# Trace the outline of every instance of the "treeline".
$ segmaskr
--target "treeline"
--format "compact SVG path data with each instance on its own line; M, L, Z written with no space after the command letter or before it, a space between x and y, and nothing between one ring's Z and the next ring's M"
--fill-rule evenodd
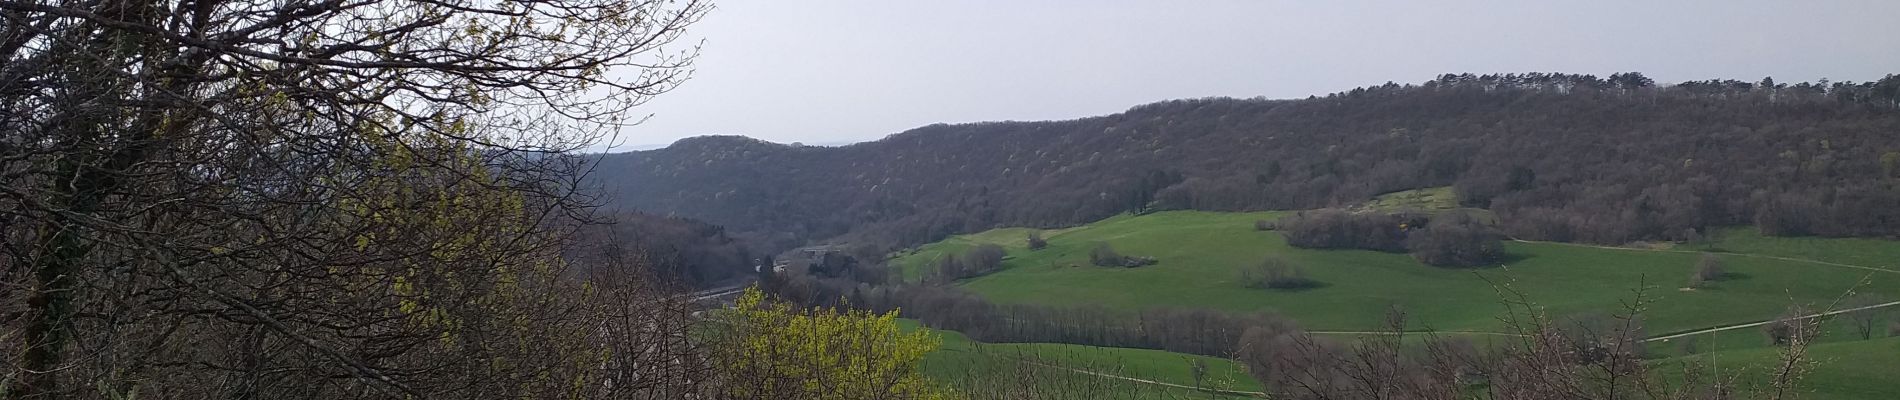
M960 256L953 254L947 254L933 265L925 280L934 284L949 284L958 280L972 278L992 273L1001 269L1006 253L1001 246L993 244L981 244Z
M823 237L895 248L999 226L1056 227L1088 222L1120 213L1170 209L1228 210L1305 209L1352 204L1385 192L1451 185L1466 205L1496 210L1502 231L1524 239L1612 243L1693 238L1713 227L1763 222L1768 233L1882 237L1900 233L1890 201L1900 195L1900 112L1893 100L1900 76L1867 82L1696 81L1664 86L1635 73L1604 77L1564 74L1447 75L1423 84L1386 84L1300 100L1226 99L1178 100L1139 106L1119 114L1065 121L981 123L925 126L875 141L840 147L794 147L737 137L687 138L666 149L604 156L595 175L629 207L700 218L729 228L773 251Z
M1468 211L1448 211L1435 216L1417 212L1376 212L1354 213L1336 209L1322 209L1285 216L1271 224L1256 226L1281 230L1288 244L1296 247L1322 249L1358 249L1391 252L1407 252L1422 263L1435 266L1466 267L1494 265L1505 257L1499 233Z
M1424 227L1430 216L1420 213L1375 213L1355 214L1336 209L1308 211L1282 217L1275 224L1284 235L1288 244L1299 248L1334 249L1359 249L1392 252L1404 252L1406 248L1406 239L1412 230Z
M1761 205L1752 220L1764 234L1787 236L1803 236L1812 235L1836 237L1865 236L1893 236L1900 225L1900 199L1900 182L1889 181L1861 186L1847 186L1808 192L1794 192L1774 194L1758 193L1756 203ZM1900 155L1890 154L1885 157L1886 168L1900 170ZM1888 171L1889 175L1900 174L1900 171Z

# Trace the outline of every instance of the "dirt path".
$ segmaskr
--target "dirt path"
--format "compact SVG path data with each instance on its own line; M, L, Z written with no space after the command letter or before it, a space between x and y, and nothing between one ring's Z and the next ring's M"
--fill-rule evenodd
M1722 326L1706 329L1672 334L1645 339L1644 342L1665 341L1671 339L1715 332L1756 327L1775 322L1777 320L1767 320L1741 324ZM1812 314L1798 317L1793 319L1803 320L1823 317L1857 311L1895 306L1900 305L1900 301L1865 306Z
M1726 256L1733 256L1766 259L1822 265L1881 273L1900 274L1900 270L1883 267L1866 266L1800 258L1744 253L1714 253ZM1709 333L1756 327L1776 322L1772 319L1747 323L1721 326L1648 338L1644 342L1666 341L1671 339ZM1544 244L1612 250L1700 254L1704 252L1689 250L1659 249L1624 247L1556 242L1533 241L1511 238L1511 242ZM1794 318L1803 320L1823 317L1856 311L1888 307L1900 305L1900 301L1812 314Z

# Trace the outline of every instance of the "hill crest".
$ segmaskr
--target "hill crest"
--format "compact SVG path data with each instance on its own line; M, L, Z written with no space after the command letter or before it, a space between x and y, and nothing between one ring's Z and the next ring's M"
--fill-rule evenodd
M1782 83L1711 80L1658 86L1637 74L1614 74L1608 79L1568 74L1446 75L1418 85L1385 84L1300 100L1209 98L1155 102L1110 115L1057 121L933 124L845 147L793 146L734 136L688 138L665 149L605 156L595 173L624 206L703 219L780 248L833 237L888 247L923 243L952 234L1003 226L1066 226L1121 213L1161 209L1240 210L1293 209L1354 204L1381 193L1451 185L1467 205L1494 208L1518 237L1608 243L1636 240L1682 240L1715 226L1765 222L1783 233L1846 236L1892 235L1900 216L1872 205L1900 197L1900 137L1900 77L1865 83Z

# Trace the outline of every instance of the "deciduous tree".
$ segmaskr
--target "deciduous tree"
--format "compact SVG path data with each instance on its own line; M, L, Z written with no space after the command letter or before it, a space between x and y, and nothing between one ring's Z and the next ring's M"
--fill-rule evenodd
M820 307L802 309L772 300L756 289L747 289L732 308L716 313L715 320L719 322L716 344L712 349L712 364L719 367L723 399L949 399L948 391L923 376L920 368L923 356L939 347L940 339L925 331L903 332L896 322L897 312L875 314L860 310L842 311Z
M624 124L631 108L674 86L689 70L693 53L670 43L708 8L703 3L589 0L418 0L343 2L124 1L62 2L0 0L0 198L0 265L0 353L7 356L0 392L11 398L99 397L136 391L142 396L167 398L631 396L633 390L605 384L615 359L601 309L567 302L586 299L559 251L593 201L577 191L582 163L565 154Z

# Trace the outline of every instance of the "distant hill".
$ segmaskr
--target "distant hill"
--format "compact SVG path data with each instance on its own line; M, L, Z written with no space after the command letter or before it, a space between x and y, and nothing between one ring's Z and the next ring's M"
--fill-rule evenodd
M625 152L646 151L660 149L670 146L669 144L651 143L646 144L624 145L611 150L615 152ZM791 146L813 146L836 147L844 146L861 142L862 141L842 140L837 141L829 141L808 143L796 142L789 144Z
M603 156L595 174L617 205L705 220L774 249L829 238L903 247L999 226L1067 226L1122 213L1167 209L1234 210L1294 209L1353 204L1393 191L1451 185L1464 205L1494 209L1510 234L1529 239L1615 243L1637 240L1692 240L1713 226L1758 224L1769 234L1884 237L1900 231L1900 154L1900 76L1864 83L1786 83L1712 80L1658 86L1640 74L1580 75L1535 73L1496 75L1448 74L1423 84L1387 84L1299 100L1207 98L1149 103L1118 114L1064 121L1000 122L924 126L875 141L836 147L792 146L733 136L690 137L662 149Z

